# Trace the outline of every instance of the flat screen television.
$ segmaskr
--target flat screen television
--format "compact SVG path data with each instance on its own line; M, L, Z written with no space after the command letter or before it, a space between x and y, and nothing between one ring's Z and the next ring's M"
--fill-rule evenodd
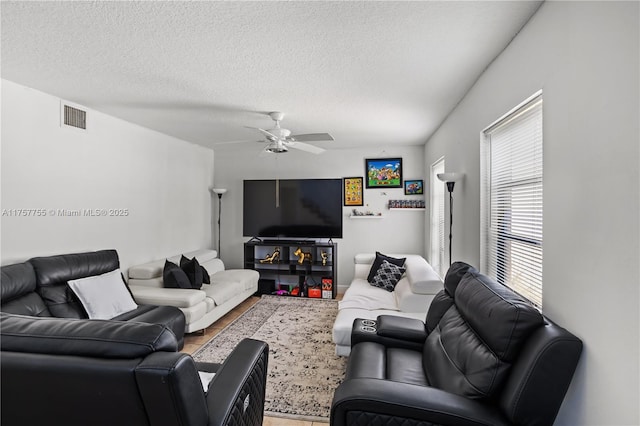
M243 236L248 237L257 237L293 239L318 238L342 238L343 219L342 208L342 179L290 179L268 180L243 180Z

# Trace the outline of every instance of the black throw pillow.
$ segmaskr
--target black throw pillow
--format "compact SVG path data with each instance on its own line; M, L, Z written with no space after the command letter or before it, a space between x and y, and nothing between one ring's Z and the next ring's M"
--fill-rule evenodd
M380 253L381 252L376 252L376 257L373 263L367 278L368 283L373 283L374 278L384 259L388 262L397 266L404 266L406 258L396 258L390 257Z
M180 267L186 274L191 284L191 288L198 289L202 288L203 280L203 274L202 269L199 263L195 257L189 259L182 255L180 261Z
M405 271L404 267L393 264L385 260L384 260L376 273L372 282L371 285L382 288L390 292L394 291L397 284L400 280Z
M190 289L192 288L191 284L187 275L179 266L172 262L166 260L163 271L163 277L164 287L169 288L185 288Z
M202 270L203 282L203 284L210 284L210 276L207 270L201 264L200 266Z

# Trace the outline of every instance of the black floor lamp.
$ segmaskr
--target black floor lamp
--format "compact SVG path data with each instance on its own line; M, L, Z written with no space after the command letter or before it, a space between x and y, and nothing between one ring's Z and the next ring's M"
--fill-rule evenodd
M217 222L218 226L218 230L217 234L218 238L218 243L217 247L218 251L218 258L221 258L221 251L220 238L221 232L220 234L221 228L221 213L222 199L222 195L226 193L228 189L224 188L212 188L212 191L217 194L219 201L218 221Z
M449 242L449 262L451 267L452 261L452 238L453 216L453 199L452 194L454 189L455 183L463 179L464 175L463 173L456 173L453 172L449 173L443 173L437 174L438 179L446 183L449 194L450 206L450 219Z

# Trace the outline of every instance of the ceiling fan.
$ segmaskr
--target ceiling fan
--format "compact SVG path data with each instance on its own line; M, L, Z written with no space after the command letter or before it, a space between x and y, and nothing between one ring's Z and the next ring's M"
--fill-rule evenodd
M283 153L288 152L289 148L292 148L315 154L320 154L326 150L305 142L333 141L334 139L329 133L321 133L301 134L293 135L290 130L281 127L280 122L284 117L284 113L280 112L270 112L269 115L275 123L275 127L271 129L267 130L259 128L254 128L262 133L266 138L267 144L265 151L271 153Z

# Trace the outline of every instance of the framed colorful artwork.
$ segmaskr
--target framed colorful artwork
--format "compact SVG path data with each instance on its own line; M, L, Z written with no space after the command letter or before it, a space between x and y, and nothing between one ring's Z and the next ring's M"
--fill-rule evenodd
M379 159L365 159L366 184L366 188L402 188L402 158L383 158Z
M424 190L423 189L424 185L423 180L408 180L404 181L404 194L407 195L420 195L424 194Z
M343 177L344 191L344 206L363 206L363 177Z

